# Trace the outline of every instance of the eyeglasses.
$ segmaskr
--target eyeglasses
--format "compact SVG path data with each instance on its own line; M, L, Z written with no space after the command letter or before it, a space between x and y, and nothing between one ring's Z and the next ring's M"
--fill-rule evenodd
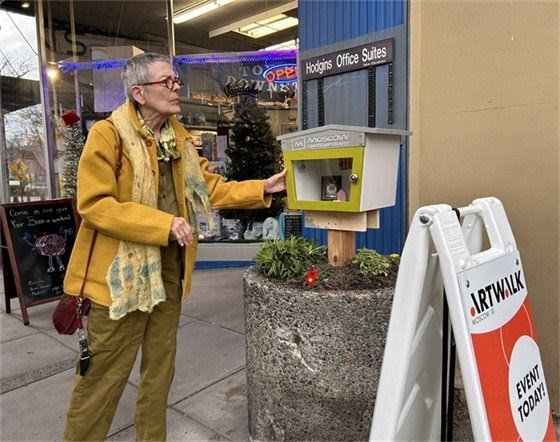
M170 89L168 90L173 90L175 84L176 84L180 87L184 87L184 82L177 76L175 77L168 77L163 80L159 81L149 82L138 84L139 86L143 86L159 84L164 84L166 88Z

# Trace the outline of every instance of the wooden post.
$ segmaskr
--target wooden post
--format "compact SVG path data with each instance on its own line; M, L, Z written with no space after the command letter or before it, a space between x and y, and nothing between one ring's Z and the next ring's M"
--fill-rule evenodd
M355 231L333 230L328 230L328 256L329 264L336 267L346 265L355 255Z
M329 264L333 266L342 266L348 263L355 255L355 232L360 231L364 232L369 228L379 228L379 210L354 213L326 211L315 211L305 210L305 226L309 227L327 229L328 233L328 256Z

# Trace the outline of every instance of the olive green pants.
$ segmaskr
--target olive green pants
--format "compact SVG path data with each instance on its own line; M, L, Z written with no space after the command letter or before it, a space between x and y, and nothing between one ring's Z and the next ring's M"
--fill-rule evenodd
M64 441L100 441L106 439L120 398L122 394L137 356L138 348L142 347L142 356L140 368L140 377L135 416L136 439L143 441L166 441L166 416L167 400L174 373L176 346L176 335L179 321L181 304L181 293L178 277L174 283L163 280L167 296L166 301L159 303L150 314L138 311L133 312L116 321L109 318L108 309L93 303L88 318L88 343L91 357L89 367L85 376L80 376L78 364L64 435Z

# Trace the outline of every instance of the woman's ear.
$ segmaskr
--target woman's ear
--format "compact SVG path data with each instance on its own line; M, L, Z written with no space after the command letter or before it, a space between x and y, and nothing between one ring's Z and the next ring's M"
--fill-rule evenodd
M130 91L132 96L134 100L135 101L141 105L145 105L144 91L142 87L137 85L135 85L131 87Z

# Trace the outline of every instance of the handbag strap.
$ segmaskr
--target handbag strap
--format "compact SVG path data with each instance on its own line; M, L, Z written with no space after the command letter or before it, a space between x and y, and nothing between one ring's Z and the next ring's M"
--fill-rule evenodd
M85 272L79 296L77 300L76 307L78 326L77 328L79 337L79 348L80 358L79 363L81 376L85 375L89 366L89 362L90 356L87 341L83 327L83 320L84 312L82 308L82 305L85 298L83 294L86 282L88 272L95 244L98 234L98 230L95 230L93 234L92 240L87 260ZM119 137L117 160L115 168L115 177L117 184L122 166L123 148L123 143L122 138ZM109 119L108 121L112 123Z
M93 234L92 240L87 260L85 273L79 295L78 310L78 317L80 321L83 315L81 311L81 305L84 298L83 294L90 264L93 253L94 248L98 233L98 230L95 230ZM123 143L121 138L119 142L118 149L117 160L115 170L115 176L117 183L119 178L122 166L123 148Z

